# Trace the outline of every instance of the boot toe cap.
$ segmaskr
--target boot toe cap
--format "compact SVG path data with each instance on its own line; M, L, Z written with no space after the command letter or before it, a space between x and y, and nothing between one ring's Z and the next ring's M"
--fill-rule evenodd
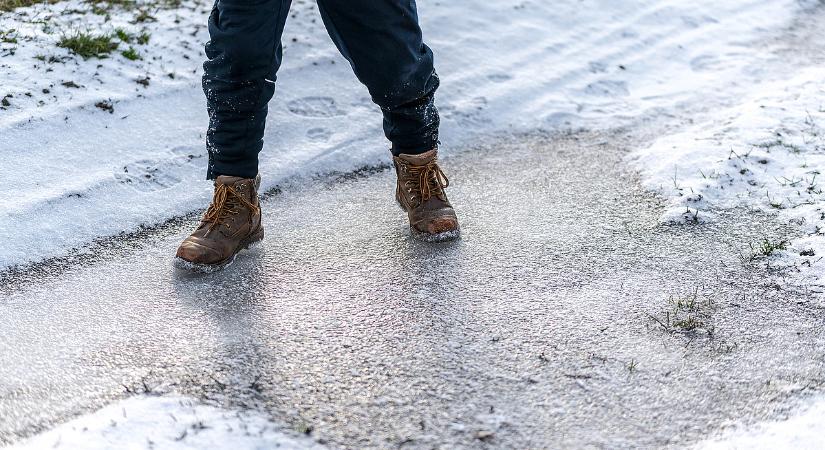
M458 223L455 217L439 217L427 223L426 230L429 234L439 234L456 230L458 227Z
M449 211L443 211L439 214L435 214L429 217L422 218L417 221L413 222L413 227L417 232L430 235L435 235L452 232L458 230L459 226L457 218L451 210Z
M185 240L180 246L177 251L176 256L177 257L191 263L198 264L213 264L222 261L222 256L220 251L199 243L192 240Z

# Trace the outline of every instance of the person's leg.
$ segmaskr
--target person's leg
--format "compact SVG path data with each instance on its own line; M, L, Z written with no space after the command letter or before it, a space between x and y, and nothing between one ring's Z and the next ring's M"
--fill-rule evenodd
M208 179L213 179L220 175L233 176L249 179L257 176L258 154L262 148L267 106L273 94L276 75L282 59L281 37L291 0L217 0L208 21L210 40L206 45L207 60L204 64L203 88L205 93L210 120L207 135L207 146L209 153Z
M324 22L332 39L344 57L350 62L357 77L368 89L374 102L380 107L383 113L385 134L392 143L393 154L418 154L434 149L438 143L439 116L433 101L433 96L439 85L439 79L433 68L433 53L423 42L414 0L317 0L318 5Z
M444 191L449 182L437 163L439 117L432 98L440 82L434 70L432 52L423 42L414 0L317 0L322 17L331 37L340 51L350 62L357 77L368 88L374 102L382 108L385 134L392 143L393 160L397 171L396 199L408 215L411 231L419 238L438 241L454 239L459 235L458 219Z
M210 41L206 45L207 60L204 64L203 84L210 120L207 136L207 146L209 153L208 178L213 179L215 191L212 202L197 228L178 248L174 262L177 267L192 271L209 272L220 269L231 263L238 252L263 239L264 235L258 192L260 181L258 174L258 154L261 149L268 103L274 92L275 77L282 57L281 36L291 0L217 0L209 18Z

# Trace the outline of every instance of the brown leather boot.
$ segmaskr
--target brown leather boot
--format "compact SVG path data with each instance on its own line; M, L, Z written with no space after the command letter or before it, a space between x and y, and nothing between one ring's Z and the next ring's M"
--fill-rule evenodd
M393 158L398 179L397 184L396 199L403 209L408 213L411 231L414 236L425 241L438 242L453 240L459 237L460 231L457 217L453 208L448 200L444 189L449 186L449 181L437 163L437 148L418 155L402 154Z
M174 263L180 269L207 273L219 270L232 263L238 252L263 239L264 233L261 221L261 213L257 191L260 185L260 176L253 179L225 176L219 176L214 183L215 190L212 202L195 232L183 241L178 249Z

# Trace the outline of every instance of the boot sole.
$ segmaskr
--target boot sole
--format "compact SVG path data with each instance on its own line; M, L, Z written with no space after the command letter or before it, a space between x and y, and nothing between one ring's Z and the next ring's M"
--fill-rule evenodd
M411 236L418 240L425 242L432 243L447 242L456 240L461 237L460 227L453 230L435 234L426 233L418 230L411 226L410 229ZM401 202L396 199L396 203L399 208L406 213L408 212Z
M201 264L188 261L179 257L175 257L173 261L173 266L180 270L194 273L207 274L220 271L231 265L235 260L239 252L253 247L262 241L264 237L264 229L260 228L258 231L241 241L239 245L233 254L225 260L212 264Z
M410 234L416 239L424 242L433 243L447 242L459 239L461 236L460 227L454 230L446 231L441 233L433 234L422 232L410 226Z

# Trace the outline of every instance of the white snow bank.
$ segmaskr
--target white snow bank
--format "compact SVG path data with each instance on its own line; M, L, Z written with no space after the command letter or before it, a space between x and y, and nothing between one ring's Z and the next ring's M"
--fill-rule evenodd
M43 449L47 448L88 450L129 449L166 449L170 450L203 449L260 450L269 449L319 449L323 448L308 438L285 434L271 421L259 413L235 411L209 406L184 397L134 397L113 404L91 414L79 417L13 446L9 450Z
M0 269L64 254L71 248L82 248L97 237L114 235L207 206L211 185L202 181L207 161L203 143L206 115L199 79L209 1L185 0L179 9L149 10L155 21L136 21L136 11L110 10L108 18L92 11L89 3L73 0L52 5L40 5L0 15L0 30L13 30L0 45L0 98L10 94L8 106L0 106L0 220ZM418 4L426 39L436 54L436 64L443 83L436 100L443 117L442 138L444 151L502 131L577 126L616 126L643 116L678 113L679 105L730 101L761 76L751 69L762 54L742 44L788 23L801 6L796 0L588 0L527 1L519 0L420 0ZM292 175L338 170L389 161L378 111L323 31L314 2L294 3L285 34L285 60L271 107L261 164L264 190ZM61 36L84 28L101 34L120 28L132 35L149 33L149 43L123 43L108 59L82 59L55 45ZM131 61L118 52L132 46L143 59ZM94 106L103 100L114 108L110 112ZM376 197L392 199L392 187Z
M820 399L810 405L802 411L782 421L765 423L743 429L737 429L723 433L720 437L700 443L696 448L700 450L742 449L761 450L791 449L800 450L820 450L825 448L825 399Z
M809 68L799 72L793 78L764 85L756 92L742 99L741 104L720 111L710 119L681 132L661 138L650 148L638 151L632 157L647 187L660 193L668 200L668 206L662 218L662 222L679 222L688 208L702 221L714 218L706 210L715 207L745 207L768 211L801 228L808 237L791 242L784 251L776 251L776 256L785 256L789 262L796 262L811 283L820 284L825 281L825 183L825 80L825 69ZM685 221L692 221L695 217L689 214Z

